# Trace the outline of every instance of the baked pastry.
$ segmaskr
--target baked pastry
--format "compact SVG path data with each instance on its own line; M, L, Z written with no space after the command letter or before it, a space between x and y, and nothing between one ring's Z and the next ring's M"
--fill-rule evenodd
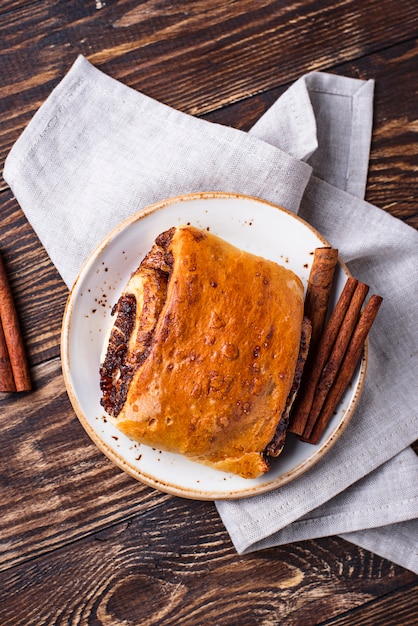
M172 228L158 236L153 247L133 274L112 312L115 318L105 348L105 355L100 369L101 403L119 429L133 439L152 447L182 454L195 461L248 478L254 478L269 470L268 455L277 456L283 447L291 402L297 390L309 342L309 324L304 318L304 290L300 279L290 270L276 263L241 250L207 231L186 225Z

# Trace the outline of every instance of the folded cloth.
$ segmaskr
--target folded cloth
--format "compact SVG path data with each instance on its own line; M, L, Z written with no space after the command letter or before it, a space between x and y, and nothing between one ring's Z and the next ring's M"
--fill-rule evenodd
M34 117L12 149L5 163L4 177L67 285L71 287L84 260L111 228L136 211L163 198L196 191L228 191L257 196L286 207L314 225L338 249L354 275L385 299L370 335L369 364L363 396L346 432L323 460L298 479L270 493L242 500L215 503L238 552L246 552L295 540L337 534L418 573L415 525L418 511L418 495L416 487L417 457L409 447L418 435L418 393L415 379L418 362L418 233L390 215L362 200L366 183L372 123L373 82L313 72L301 78L262 116L249 133L207 122L175 110L125 86L95 68L80 56Z
M71 70L36 114L9 154L5 164L4 177L10 185L26 215L67 285L71 287L85 259L107 234L124 219L142 208L159 200L194 191L226 191L258 196L296 211L311 173L311 167L288 154L239 130L209 123L178 112L127 87L102 73L80 56Z
M398 533L406 533L407 525L393 523L407 521L411 523L410 531L416 533L418 519L411 520L411 510L417 512L418 481L411 479L417 469L417 457L411 448L407 448L377 469L324 504L302 516L292 523L259 539L255 535L249 536L253 528L257 528L271 512L263 506L257 513L252 506L249 510L255 521L241 518L236 515L229 522L229 531L235 535L239 551L243 553L292 542L298 540L310 539L338 534L352 541L356 534L367 529L380 530L382 539L390 524L388 539L393 541ZM417 552L410 549L415 536L411 533L409 547L406 541L398 542L398 550L406 547L403 563L408 563L409 569L417 569ZM369 533L364 532L364 541L368 540ZM396 554L390 557L396 561ZM247 533L242 529L248 526ZM353 541L361 545L362 541ZM235 529L237 522L240 527ZM257 524L257 518L262 519Z

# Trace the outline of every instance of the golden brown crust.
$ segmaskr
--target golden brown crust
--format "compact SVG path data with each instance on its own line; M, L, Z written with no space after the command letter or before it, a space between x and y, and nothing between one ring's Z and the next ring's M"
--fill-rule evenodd
M303 287L298 277L290 271L274 263L240 250L210 233L193 227L184 226L170 230L169 238L161 240L165 248L165 260L170 268L166 298L154 330L153 338L146 358L136 369L129 387L126 401L115 422L119 429L134 439L154 447L181 453L197 461L253 479L269 469L263 453L274 435L292 385L299 351L303 313Z

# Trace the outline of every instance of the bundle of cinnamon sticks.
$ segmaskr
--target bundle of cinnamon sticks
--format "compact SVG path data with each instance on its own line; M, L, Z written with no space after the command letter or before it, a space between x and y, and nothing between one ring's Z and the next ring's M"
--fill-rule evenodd
M0 254L0 392L27 391L31 390L31 383L27 361L13 298L6 272L2 259Z
M338 250L331 247L323 247L315 250L305 298L305 314L312 322L312 338L298 395L293 406L288 430L297 435L301 440L314 444L318 443L350 382L363 352L364 344L383 300L379 295L372 295L366 305L362 308L369 290L369 286L352 277L348 278L335 307L327 320L329 304L335 270L338 262Z

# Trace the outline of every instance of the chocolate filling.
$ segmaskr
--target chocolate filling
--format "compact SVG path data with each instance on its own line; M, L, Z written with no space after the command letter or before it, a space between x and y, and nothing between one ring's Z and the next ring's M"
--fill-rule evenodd
M108 414L115 417L119 414L126 400L130 384L135 372L148 356L153 340L156 326L166 299L168 282L173 262L171 255L166 251L175 229L170 229L158 237L155 244L143 260L137 270L132 276L126 292L120 298L112 310L112 316L116 316L110 335L105 358L100 368L100 388L102 392L101 404ZM142 309L138 311L138 304L135 292L135 283L137 279L140 283L142 288Z
M286 435L290 417L290 412L294 401L298 392L304 368L308 354L312 328L310 320L306 316L303 320L299 352L293 382L281 418L279 422L274 436L272 440L265 449L265 456L278 457L285 443Z
M133 368L127 357L129 339L134 329L136 313L136 297L130 293L122 296L112 310L112 314L117 316L110 336L109 345L105 359L100 369L100 387L103 395L100 403L110 415L117 415L122 408L133 374Z

